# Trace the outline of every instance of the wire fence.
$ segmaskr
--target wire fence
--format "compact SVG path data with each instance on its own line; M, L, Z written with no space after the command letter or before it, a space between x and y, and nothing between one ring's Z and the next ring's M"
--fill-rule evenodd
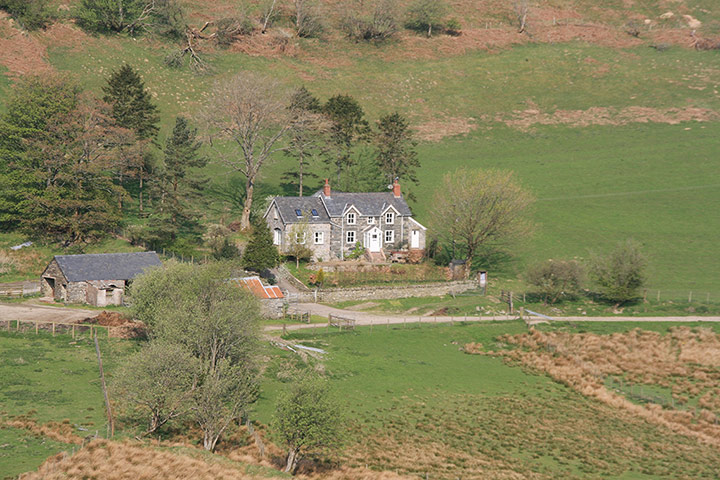
M112 327L98 325L60 322L50 322L34 320L4 319L0 321L0 331L4 331L9 333L36 334L50 334L53 336L61 335L70 336L74 339L81 336L89 335L91 337L97 333L102 332L104 336L108 338L112 336Z

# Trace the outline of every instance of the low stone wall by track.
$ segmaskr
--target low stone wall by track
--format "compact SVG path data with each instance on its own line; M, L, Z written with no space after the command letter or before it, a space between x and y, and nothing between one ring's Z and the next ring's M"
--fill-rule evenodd
M459 294L479 287L478 282L473 280L456 281L420 284L404 285L366 286L347 288L324 289L308 292L302 292L292 296L290 300L303 303L324 302L337 302L357 300L391 299L417 297L443 296L450 294Z

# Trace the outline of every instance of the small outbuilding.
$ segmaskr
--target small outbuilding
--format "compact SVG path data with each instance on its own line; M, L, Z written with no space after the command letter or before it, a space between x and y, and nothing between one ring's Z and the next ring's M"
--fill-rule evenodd
M96 306L122 305L126 288L133 279L149 268L163 265L155 252L135 252L133 253L116 253L73 255L56 255L41 275L41 291L44 297L71 303L85 303Z
M230 279L231 282L238 286L247 290L251 293L259 300L262 312L265 316L273 318L278 318L282 317L284 310L287 301L279 287L270 285L264 285L260 277L254 276L249 277L237 278Z

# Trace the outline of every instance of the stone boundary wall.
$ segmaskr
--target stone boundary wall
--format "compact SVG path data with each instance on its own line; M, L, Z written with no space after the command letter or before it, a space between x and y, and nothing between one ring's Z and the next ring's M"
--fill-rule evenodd
M419 284L405 285L365 286L358 287L325 289L301 293L292 296L292 300L303 303L324 302L337 302L358 300L391 299L415 297L443 296L449 294L459 294L479 287L478 281L473 280Z
M291 284L293 287L302 292L307 292L311 291L308 287L295 277L284 265L280 265L277 269L278 275L284 280Z

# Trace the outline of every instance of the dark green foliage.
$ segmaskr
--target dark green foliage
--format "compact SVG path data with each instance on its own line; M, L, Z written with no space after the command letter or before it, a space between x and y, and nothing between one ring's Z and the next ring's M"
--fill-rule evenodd
M305 86L301 86L295 91L291 97L291 103L290 108L294 111L303 111L315 113L318 113L322 111L322 106L318 98L313 95Z
M320 101L303 86L292 94L290 107L293 117L289 134L289 146L284 152L289 156L294 158L296 162L292 167L284 172L281 177L283 181L282 186L293 194L303 196L305 187L308 180L315 181L319 176L311 170L319 156L326 151L326 142L327 126L320 113L322 108Z
M448 11L448 7L444 0L415 0L408 9L407 16L406 27L413 30L425 32L428 38L432 36L433 29L443 29L443 21Z
M177 0L83 0L76 8L75 13L78 24L86 30L103 33L127 31L132 34L142 31L147 31L171 37L180 38L185 32L185 21L183 12Z
M76 8L75 14L79 25L88 30L96 32L121 32L133 25L141 15L144 9L147 4L147 0L83 0Z
M323 105L323 112L331 122L330 133L330 142L333 149L328 156L328 163L334 167L338 185L341 181L342 174L354 163L353 150L356 145L367 138L369 131L369 126L362 108L352 96L340 94L332 97Z
M145 87L142 79L137 71L127 64L123 64L120 68L112 72L108 80L107 85L103 87L104 96L103 100L111 105L113 117L119 126L135 131L139 139L146 139L154 137L158 130L157 124L159 120L157 108L151 100L151 96Z
M563 260L548 260L548 261L534 265L526 272L526 281L534 287L534 291L542 295L544 302L553 304L563 298L572 298L578 295L581 290L584 278L584 272L580 263L574 260L567 261Z
M0 9L6 10L22 27L28 30L35 30L40 28L44 28L51 19L51 16L47 4L47 0L0 0Z
M273 242L272 235L267 224L263 218L259 216L253 221L253 229L251 238L242 256L242 261L244 268L260 273L266 270L277 266L279 262L279 254L277 249Z
M126 132L117 128L109 114L107 106L87 95L81 95L76 85L60 77L29 78L13 89L6 114L0 127L5 133L0 141L0 222L9 229L21 228L33 237L58 242L66 246L90 242L105 236L119 224L120 218L115 206L115 196L124 194L112 182L108 173L109 167L117 158L116 145L127 140Z
M285 471L294 473L298 461L303 455L327 453L341 446L343 437L342 433L343 417L338 401L332 396L327 382L319 377L309 374L299 374L293 381L288 391L279 397L276 407L276 411L272 424L273 432L280 442L285 445L288 450L288 454Z
M349 9L342 21L341 27L347 36L355 40L372 41L377 42L387 40L393 37L399 29L398 22L398 16L393 0L381 0L375 6L372 12L367 14L360 9Z
M648 262L642 253L640 244L631 239L617 244L616 248L609 254L605 256L593 255L590 262L590 271L599 288L601 293L606 300L621 304L637 299L641 289L645 283L645 270Z
M377 124L377 129L373 136L373 143L377 151L377 161L386 181L390 184L396 177L401 181L407 181L418 184L416 172L420 165L415 148L417 144L414 140L407 120L397 112L381 117Z

